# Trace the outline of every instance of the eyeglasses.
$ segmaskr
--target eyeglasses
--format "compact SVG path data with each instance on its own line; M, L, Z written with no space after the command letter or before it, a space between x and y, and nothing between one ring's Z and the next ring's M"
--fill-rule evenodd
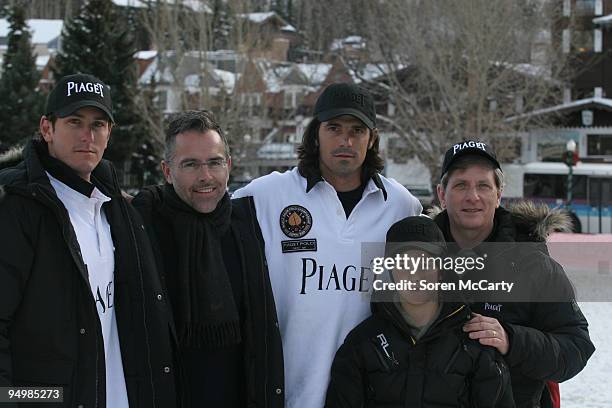
M207 167L210 172L218 172L227 167L227 160L220 158L214 158L203 162L196 160L190 160L184 161L178 164L178 169L183 172L188 173L195 173L200 171L202 167Z

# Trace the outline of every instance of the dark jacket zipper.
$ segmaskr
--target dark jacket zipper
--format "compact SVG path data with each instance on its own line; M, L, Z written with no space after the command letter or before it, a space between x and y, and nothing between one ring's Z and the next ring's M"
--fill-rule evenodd
M265 283L266 281L266 266L264 261L265 257L261 250L261 242L258 242L257 246L258 250L262 280L262 289L264 304L264 329L266 333L264 337L264 348L265 354L264 365L265 363L264 378L265 389L264 396L264 407L268 406L268 392L269 387L268 366L269 350L267 338L268 328L268 302ZM252 198L248 198L249 218L252 230L255 237L259 237L256 233L257 229L255 226L255 212L253 211L254 203Z
M134 229L133 221L130 216L127 204L122 197L117 197L121 209L127 221L128 227L129 228L134 248L136 261L139 275L140 287L142 297L143 319L143 324L145 331L144 335L146 340L147 359L147 366L149 370L149 375L152 397L152 406L156 407L157 400L155 396L155 388L153 376L153 369L151 365L151 354L149 336L149 332L147 324L146 294L144 289L143 272L140 253L138 246L138 243ZM117 176L114 168L110 168L115 185L119 185Z
M42 189L38 185L34 185L32 189L36 190L33 195L37 200L46 206L52 206L57 215L61 221L61 229L64 240L69 250L74 256L75 249L70 241L67 226L70 225L70 220L65 218L62 209L52 197L47 197L47 192ZM95 407L99 407L99 396L101 392L99 385L99 360L100 356L99 349L99 337L102 333L97 333L94 337L96 354L95 363L95 376L96 382ZM89 274L87 270L83 271L77 262L77 269L79 269L82 277L91 291L90 283L87 278ZM76 254L86 268L85 264L82 257L81 251L77 249ZM94 314L99 322L99 317L96 310L94 308ZM97 325L95 329L99 329Z

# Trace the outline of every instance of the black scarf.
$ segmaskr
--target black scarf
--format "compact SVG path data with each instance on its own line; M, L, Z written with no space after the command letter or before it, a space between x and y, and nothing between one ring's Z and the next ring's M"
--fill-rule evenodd
M176 292L172 298L179 341L182 346L194 347L207 346L225 346L239 343L241 339L239 314L235 304L232 290L223 259L221 243L221 237L230 229L231 205L227 192L211 213L201 213L196 211L181 200L171 185L162 186L160 212L171 224L176 245L176 269L166 271L167 279L172 279Z

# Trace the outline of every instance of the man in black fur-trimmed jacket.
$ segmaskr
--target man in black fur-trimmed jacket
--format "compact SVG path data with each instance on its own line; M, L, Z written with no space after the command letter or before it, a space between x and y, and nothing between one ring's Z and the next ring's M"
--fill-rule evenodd
M490 246L485 270L524 280L543 288L551 282L565 287L566 277L562 267L549 257L544 243L547 231L568 229L570 222L569 217L527 204L519 206L510 212L499 206L503 184L503 173L494 153L485 142L466 141L453 145L447 152L443 164L441 181L437 188L438 196L444 210L435 216L435 221L443 232L450 248L454 245L457 251L471 249L477 253L489 243L505 243ZM595 350L588 333L588 325L570 291L569 295L561 295L562 301L555 301L554 296L547 301L525 302L509 301L487 302L480 299L471 306L479 314L463 328L471 337L479 340L481 344L496 347L505 358L510 368L515 402L519 408L551 407L551 398L545 390L546 382L561 382L572 378L582 370ZM528 290L535 291L539 288L526 285ZM522 242L533 242L530 246L518 244Z
M176 407L176 398L172 349L174 341L170 310L153 259L153 253L138 214L123 198L114 169L110 163L102 159L113 125L109 88L98 79L89 75L78 74L61 78L50 95L46 111L40 122L41 140L29 141L21 157L5 158L0 171L0 229L2 233L0 240L0 387L63 387L63 402L48 400L46 406L63 407Z

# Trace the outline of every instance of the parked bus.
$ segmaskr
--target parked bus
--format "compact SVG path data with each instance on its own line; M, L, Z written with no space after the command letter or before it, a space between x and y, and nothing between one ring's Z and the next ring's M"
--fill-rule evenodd
M580 162L573 167L571 212L573 213L576 232L593 233L612 233L612 164L602 163L586 163ZM507 164L503 165L506 182L503 196L506 203L516 200L531 200L535 202L544 203L551 207L566 208L567 193L568 165L558 162L533 162L525 164Z

